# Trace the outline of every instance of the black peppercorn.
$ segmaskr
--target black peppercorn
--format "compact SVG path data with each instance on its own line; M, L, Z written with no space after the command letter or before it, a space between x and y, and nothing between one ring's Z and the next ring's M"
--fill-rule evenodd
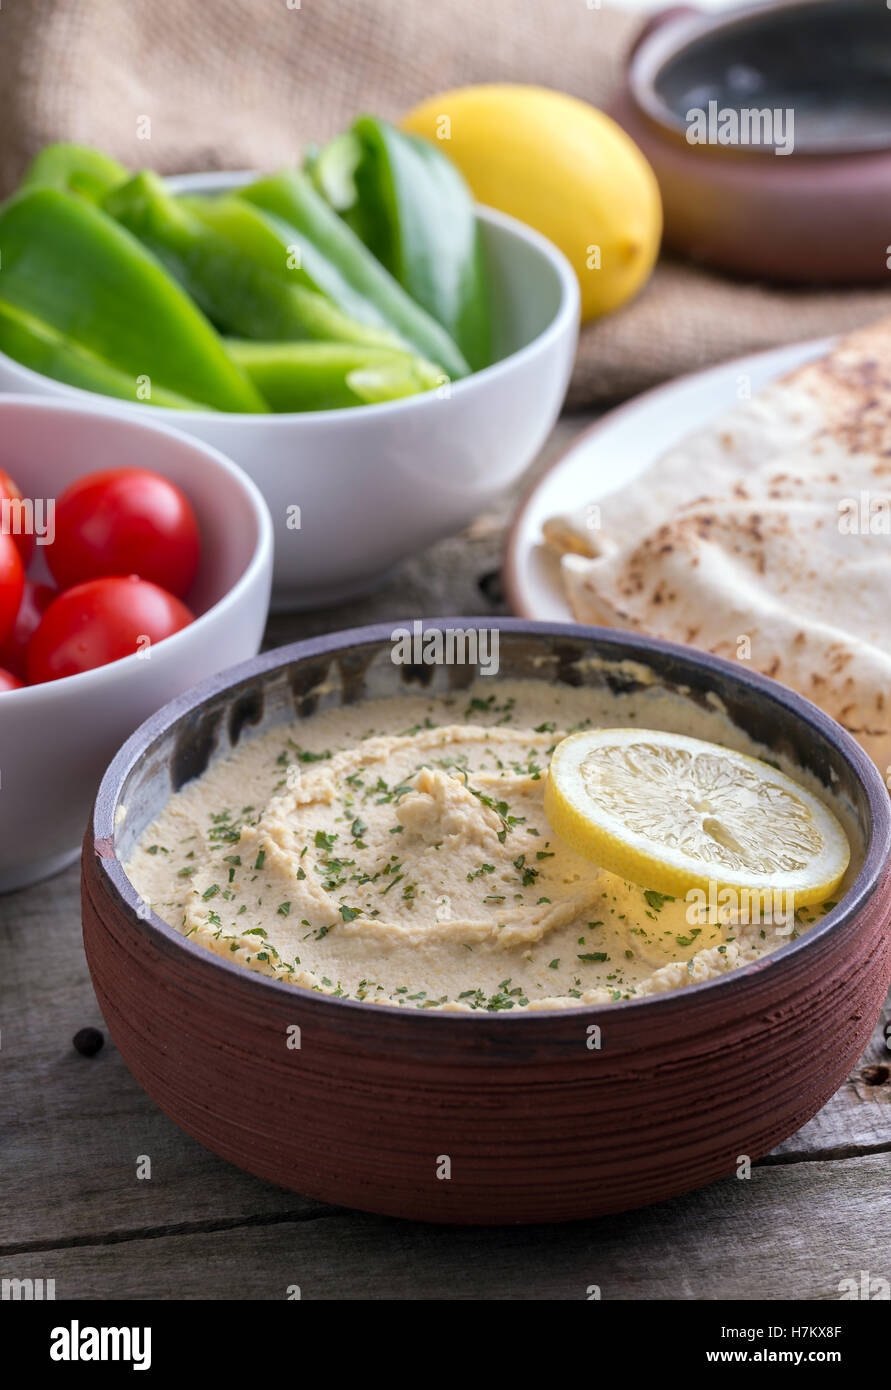
M100 1051L104 1044L104 1037L101 1031L92 1027L87 1027L78 1031L73 1038L73 1046L83 1056L92 1057Z

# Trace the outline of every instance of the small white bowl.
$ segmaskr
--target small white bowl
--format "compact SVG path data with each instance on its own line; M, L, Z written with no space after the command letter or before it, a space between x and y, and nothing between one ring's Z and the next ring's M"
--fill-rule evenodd
M101 398L29 370L0 352L0 390L57 395L95 403L131 419L160 419L224 451L254 479L270 506L275 534L274 607L295 610L338 602L368 590L398 562L462 527L525 470L549 434L562 404L573 362L580 316L577 278L561 252L532 228L482 206L477 211L490 270L497 360L490 366L447 387L405 400L333 411L260 415L173 410ZM168 180L175 192L221 191L250 181L252 174L227 172L182 176Z
M73 480L88 472L119 466L148 468L170 479L187 495L195 511L203 538L199 576L186 600L197 617L191 625L151 648L149 658L136 654L69 678L0 694L0 892L24 886L56 872L77 856L96 789L107 762L124 739L152 712L195 683L258 652L267 615L272 569L272 527L264 501L255 485L216 449L149 419L123 419L104 410L68 402L2 395L0 399L0 462L29 498L56 499ZM37 564L28 575L48 579L43 548L36 546Z

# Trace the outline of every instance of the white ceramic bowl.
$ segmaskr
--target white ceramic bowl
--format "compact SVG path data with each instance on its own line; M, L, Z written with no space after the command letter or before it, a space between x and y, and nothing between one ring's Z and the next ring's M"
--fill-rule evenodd
M187 495L196 513L202 534L202 557L198 578L186 600L197 616L193 624L151 648L149 659L136 654L78 675L0 695L0 892L23 886L55 872L77 856L98 782L114 750L149 714L197 682L258 652L267 614L272 568L272 526L259 490L231 462L210 446L148 419L126 419L77 403L0 395L0 462L30 498L55 499L79 475L114 466L146 467L170 479ZM37 545L38 565L28 573L45 579L43 549Z
M269 504L275 533L274 607L296 609L336 602L365 591L399 561L460 528L522 474L550 432L562 404L573 361L578 328L579 294L576 278L566 259L550 242L525 225L490 209L477 209L491 272L496 361L490 366L444 389L399 401L343 410L259 416L173 410L100 398L28 370L0 352L0 391L32 392L94 402L129 418L162 420L224 451L254 479ZM176 177L169 182L176 191L218 191L252 179L251 174L215 173ZM299 507L300 529L287 525L294 507Z

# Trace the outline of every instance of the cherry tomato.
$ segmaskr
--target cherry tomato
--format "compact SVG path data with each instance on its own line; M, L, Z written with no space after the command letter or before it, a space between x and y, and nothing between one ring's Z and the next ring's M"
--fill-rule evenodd
M22 561L23 568L27 568L34 550L35 538L31 531L24 528L25 523L17 505L22 499L21 491L8 473L0 468L0 504L7 503L0 515L0 528L10 535L18 550Z
M19 552L12 538L8 535L0 534L0 641L4 640L12 628L21 602L24 585L24 571Z
M182 492L166 479L147 470L119 468L83 476L66 489L56 504L54 543L49 547L47 558L53 576L62 589L102 576L136 574L180 597L187 595L197 572L200 555L200 535L194 512Z
M30 640L50 602L56 597L57 591L49 585L26 579L20 605L12 628L0 645L0 666L21 679L26 679L26 652Z
M7 670L0 668L0 693L14 689L23 688L24 683L13 674Z
M193 615L179 599L158 586L135 575L98 578L75 586L58 595L48 607L28 647L27 670L29 683L49 681L88 670L148 648L193 622Z

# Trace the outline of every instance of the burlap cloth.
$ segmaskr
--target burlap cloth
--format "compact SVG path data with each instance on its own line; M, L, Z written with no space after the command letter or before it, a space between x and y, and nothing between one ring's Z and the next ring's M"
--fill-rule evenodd
M593 0L1 0L0 5L0 192L9 192L29 158L47 142L65 138L98 145L131 166L177 172L216 168L267 168L296 160L303 144L331 136L362 109L392 117L434 91L465 83L506 80L554 86L599 105L608 103L639 18L597 7ZM646 289L630 306L584 329L569 404L593 404L627 396L670 376L749 351L847 329L891 310L891 291L801 292L737 283L664 259Z

